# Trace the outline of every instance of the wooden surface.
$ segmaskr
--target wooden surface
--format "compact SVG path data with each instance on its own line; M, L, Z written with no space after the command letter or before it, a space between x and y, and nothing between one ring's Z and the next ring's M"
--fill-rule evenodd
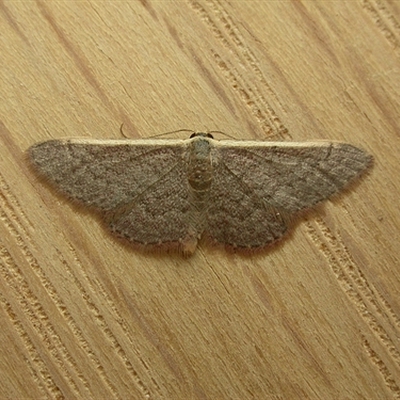
M400 399L400 229L399 111L400 3L390 0L318 1L224 1L212 0L103 2L99 1L0 1L0 96L0 319L0 398L146 399ZM360 146L375 156L375 167L357 186L302 218L291 235L279 247L258 256L244 257L202 245L189 260L179 256L144 254L121 245L107 233L92 214L78 209L39 182L26 163L25 150L36 141L65 137L121 138L120 126L123 122L123 135L136 139L187 127L196 131L221 130L239 139L338 140Z

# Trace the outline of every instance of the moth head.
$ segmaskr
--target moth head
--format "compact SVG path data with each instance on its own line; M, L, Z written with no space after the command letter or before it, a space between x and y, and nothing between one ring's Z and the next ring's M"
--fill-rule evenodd
M213 139L213 136L209 133L198 132L194 132L190 137L190 138L199 137L203 137Z

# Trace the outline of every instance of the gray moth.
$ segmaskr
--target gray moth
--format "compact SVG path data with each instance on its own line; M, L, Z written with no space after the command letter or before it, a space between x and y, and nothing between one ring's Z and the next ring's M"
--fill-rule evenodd
M202 235L228 247L253 250L272 244L284 235L294 215L317 204L339 191L371 165L372 157L363 150L349 144L330 142L285 142L214 140L210 134L194 133L188 140L167 139L115 140L74 139L51 140L33 145L28 151L30 159L36 170L60 191L69 197L100 212L111 231L135 244L165 249L175 248L187 254L193 253Z

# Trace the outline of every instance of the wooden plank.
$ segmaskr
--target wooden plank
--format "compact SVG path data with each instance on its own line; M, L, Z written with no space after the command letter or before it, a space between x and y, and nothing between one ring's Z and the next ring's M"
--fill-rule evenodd
M400 397L399 224L398 202L400 183L398 148L400 5L389 0L364 0L348 2L225 2L214 0L111 2L82 1L38 2L1 2L0 135L0 228L1 398L131 398L135 399L396 398ZM375 156L375 167L358 185L300 219L291 235L277 247L265 253L246 257L201 245L192 258L137 252L115 240L91 213L73 205L41 183L27 165L24 151L36 141L64 137L121 138L121 123L125 137L138 138L184 128L196 131L221 130L239 139L338 140L360 146Z

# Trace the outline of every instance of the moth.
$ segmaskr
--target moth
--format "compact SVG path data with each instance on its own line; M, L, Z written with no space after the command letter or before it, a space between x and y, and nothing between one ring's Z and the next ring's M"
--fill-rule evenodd
M328 198L343 188L372 164L372 157L363 150L349 144L329 142L279 142L216 140L209 133L193 133L188 140L165 139L117 140L72 139L51 140L33 145L28 151L30 159L37 171L65 195L100 212L111 231L138 245L159 247L164 249L175 248L188 254L193 253L202 234L228 247L247 249L257 249L274 243L284 235L294 215Z

